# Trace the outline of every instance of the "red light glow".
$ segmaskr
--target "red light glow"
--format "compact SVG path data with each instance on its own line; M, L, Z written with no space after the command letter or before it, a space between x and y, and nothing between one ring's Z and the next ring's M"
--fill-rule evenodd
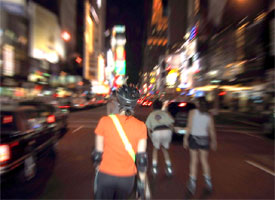
M177 106L181 107L185 107L186 105L186 103L181 103Z
M65 41L69 41L71 39L71 35L66 31L62 32L61 36Z
M222 96L226 94L226 93L227 92L223 91L219 93L219 96Z
M78 56L75 60L78 64L81 64L82 62L82 58Z
M49 117L48 115L47 122L50 123L54 123L55 121L55 115L50 115Z
M4 116L3 119L2 123L5 124L11 123L13 120L13 116L9 115L11 116Z

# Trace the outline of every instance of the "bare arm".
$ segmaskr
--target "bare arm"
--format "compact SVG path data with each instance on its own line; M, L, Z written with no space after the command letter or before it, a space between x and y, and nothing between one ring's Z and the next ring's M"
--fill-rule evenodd
M211 148L214 150L216 150L217 146L216 133L215 129L214 120L212 116L211 117L209 126L209 130L211 142Z
M194 110L191 110L188 114L187 124L186 133L187 138L190 134L192 127L192 121L194 113Z
M104 137L99 135L96 135L95 138L95 150L98 152L103 152L104 141Z
M194 113L194 110L191 110L188 114L187 124L186 133L184 137L184 139L183 144L184 148L188 148L188 139L191 132L192 126L192 121Z

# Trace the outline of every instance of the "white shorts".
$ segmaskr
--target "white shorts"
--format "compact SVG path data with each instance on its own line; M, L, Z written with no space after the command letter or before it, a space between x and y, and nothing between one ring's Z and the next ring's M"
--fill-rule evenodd
M157 130L153 131L151 138L152 140L153 145L156 149L160 149L160 146L162 146L167 149L168 149L172 139L172 131L170 129L166 129L164 130Z

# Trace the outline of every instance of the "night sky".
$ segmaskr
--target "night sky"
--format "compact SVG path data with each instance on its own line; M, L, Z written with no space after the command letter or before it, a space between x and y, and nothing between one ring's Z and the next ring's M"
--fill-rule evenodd
M144 9L148 7L148 1L146 3L145 0L107 0L106 26L106 29L110 29L115 25L120 24L126 26L126 41L127 39L126 48L126 75L129 76L128 83L130 82L136 84L138 81L138 74L143 64L143 50L145 42L146 34L146 25L147 11ZM109 40L106 40L107 46L109 45Z

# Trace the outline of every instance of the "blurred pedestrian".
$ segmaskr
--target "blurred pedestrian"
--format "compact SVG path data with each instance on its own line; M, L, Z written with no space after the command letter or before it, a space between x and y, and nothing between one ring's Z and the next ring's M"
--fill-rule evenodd
M204 179L205 179L206 188L210 193L213 189L210 171L210 167L208 161L208 157L209 149L216 150L217 148L216 134L214 126L214 122L213 117L209 114L208 109L208 104L204 97L200 97L196 102L197 109L194 109L189 112L188 117L187 133L184 137L184 148L189 148L190 156L190 170L189 174L190 176L187 185L188 190L193 194L194 194L196 190L197 170L198 158L199 156L202 166Z
M95 199L128 199L133 190L135 178L138 170L139 180L139 191L143 191L145 193L146 180L147 158L146 150L147 142L147 130L144 122L140 121L133 116L133 110L140 95L137 89L126 86L122 86L117 92L117 99L119 103L119 114L105 116L101 118L95 130L95 149L92 154L92 158L97 171L94 186L94 194Z
M150 113L146 121L146 125L149 131L153 145L152 164L152 172L155 176L158 172L158 151L161 147L165 160L166 166L166 174L168 175L172 175L172 166L169 154L168 152L170 143L172 139L172 128L174 121L173 117L169 114L168 115L167 111L161 110L163 105L163 104L160 100L156 100L153 104L153 112Z
M116 94L116 93L115 89L112 93L112 94L108 102L106 108L107 106L107 115L114 114L118 114L119 112L119 105Z

